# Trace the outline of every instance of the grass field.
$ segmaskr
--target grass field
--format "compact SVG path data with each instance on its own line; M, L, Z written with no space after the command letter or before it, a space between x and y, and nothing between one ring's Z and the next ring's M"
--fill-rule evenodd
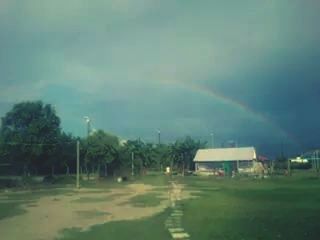
M51 197L52 203L59 204L66 198L67 202L60 206L73 207L79 215L72 214L81 221L85 218L92 219L92 222L85 222L80 227L65 225L53 239L66 240L85 239L171 239L170 235L164 224L170 213L169 203L163 201L167 194L169 181L173 180L179 184L183 184L183 192L190 192L195 198L181 200L181 207L183 214L181 221L182 226L190 235L192 239L226 239L235 240L242 239L246 240L261 239L320 239L320 224L318 220L320 215L320 179L304 174L296 174L291 177L281 177L265 179L217 179L210 177L198 177L194 176L169 178L165 176L147 176L131 182L116 184L112 182L87 183L87 187L81 194L69 189L61 189L16 193L0 193L0 230L5 221L26 215L26 206L33 208ZM143 183L154 188L140 189L129 187L134 182L138 187ZM28 224L36 224L31 221L20 227L20 231L28 231ZM83 228L84 224L90 224L89 228ZM157 209L158 204L163 206ZM102 221L97 223L97 218ZM113 201L114 205L109 206Z

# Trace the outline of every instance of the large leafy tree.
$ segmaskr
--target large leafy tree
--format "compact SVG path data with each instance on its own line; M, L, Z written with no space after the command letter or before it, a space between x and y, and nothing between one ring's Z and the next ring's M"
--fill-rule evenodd
M54 159L53 155L55 151L60 131L60 120L51 104L44 104L40 101L35 101L33 102L22 102L14 105L12 109L2 118L2 123L0 131L1 136L7 156L13 165L24 169L25 174L30 171L30 167L37 168L38 165L41 164L44 157L48 157L50 159Z
M173 164L179 168L182 172L184 175L185 170L191 170L194 168L193 163L193 159L198 149L205 148L205 147L207 143L205 142L197 141L188 136L184 139L180 140L178 140L173 144L170 147L170 154Z
M76 149L77 139L73 136L64 132L62 132L59 137L59 143L57 146L57 151L56 156L59 161L59 167L63 167L66 171L66 175L70 175L70 169L71 169L75 170L76 166Z
M97 169L100 175L100 169L103 165L105 169L105 175L108 173L107 169L108 165L112 163L117 157L119 146L119 140L116 136L106 133L101 130L99 130L88 137L83 145L86 147L85 160L87 167L91 166L92 169Z
M127 141L124 147L125 147L125 151L128 153L127 156L131 156L131 154L134 154L134 167L136 172L145 173L147 168L149 168L155 166L157 162L157 153L156 148L152 145L154 144L146 143L144 142L139 139L137 140L131 140ZM131 160L131 157L126 158Z
M170 146L165 144L160 144L162 145L157 145L155 149L156 155L156 162L158 166L157 166L160 170L164 170L162 169L167 166L171 166L170 151L171 150Z
M121 158L122 163L122 167L127 168L131 167L132 162L133 164L135 173L141 172L143 168L144 154L145 156L144 149L144 144L142 141L138 140L128 140L121 149L121 153L122 159ZM131 161L133 156L133 162Z

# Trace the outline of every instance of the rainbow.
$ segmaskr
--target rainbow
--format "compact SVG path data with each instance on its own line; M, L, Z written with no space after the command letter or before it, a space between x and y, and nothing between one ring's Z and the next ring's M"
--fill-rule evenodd
M291 134L282 128L271 119L260 113L252 109L248 106L244 104L218 92L212 89L196 84L189 82L186 84L180 81L172 80L168 81L162 81L163 84L171 85L191 91L199 94L204 95L219 101L223 103L238 109L243 112L244 112L259 121L268 125L278 132L281 136L295 144L300 145L296 138Z

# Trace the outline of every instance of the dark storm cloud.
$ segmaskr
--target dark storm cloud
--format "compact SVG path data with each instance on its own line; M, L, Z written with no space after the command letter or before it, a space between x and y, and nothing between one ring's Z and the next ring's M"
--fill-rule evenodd
M243 145L256 145L265 152L279 152L280 143L286 142L293 150L317 146L317 139L310 136L310 132L319 132L319 115L314 111L319 100L319 46L320 34L317 24L320 20L318 2L297 0L287 1L186 1L141 0L107 1L31 1L23 2L3 0L0 4L0 53L1 89L0 112L2 116L16 101L42 99L55 105L62 120L64 129L80 135L84 135L83 115L90 115L96 128L102 128L126 138L141 137L153 142L156 128L162 129L164 140L171 141L176 138L189 134L205 140L213 130L219 143L236 138ZM304 147L299 147L288 135L294 135ZM219 94L224 97L198 90L202 88Z

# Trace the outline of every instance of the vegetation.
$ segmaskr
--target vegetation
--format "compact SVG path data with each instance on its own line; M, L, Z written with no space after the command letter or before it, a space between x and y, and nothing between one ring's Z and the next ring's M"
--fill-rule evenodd
M206 143L194 140L190 137L178 140L174 143L169 145L165 144L158 144L146 143L140 140L129 140L121 145L118 137L100 130L90 133L88 137L81 139L70 134L63 132L60 125L60 119L56 114L55 109L49 104L45 104L40 101L33 102L22 102L15 105L2 119L2 124L0 130L0 175L1 169L5 169L2 173L14 175L22 175L26 176L35 175L48 175L63 174L68 175L75 172L76 146L76 142L80 140L81 146L81 170L89 177L92 172L100 176L117 175L123 176L131 174L131 169L133 165L134 175L146 174L148 169L164 170L164 167L170 166L183 173L187 170L193 169L192 159L199 148L205 147ZM11 184L4 183L6 186ZM46 180L53 179L52 177Z
M56 115L54 110L51 105L45 105L40 101L38 102L25 102L14 105L13 109L7 113L5 117L2 118L1 133L1 141L2 146L1 151L2 155L13 165L18 169L22 169L25 175L29 175L32 168L36 174L39 170L47 165L54 167L56 163L55 153L57 153L57 143L61 133L60 126L60 119ZM46 158L46 162L42 160Z
M84 164L86 171L89 177L89 172L88 168L91 167L95 173L95 169L101 175L108 176L108 170L107 166L110 165L113 161L117 160L117 156L119 151L119 141L117 137L106 133L99 129L98 131L89 136L87 139L83 140L82 147L85 151L84 160ZM104 166L104 170L101 174L101 166Z

